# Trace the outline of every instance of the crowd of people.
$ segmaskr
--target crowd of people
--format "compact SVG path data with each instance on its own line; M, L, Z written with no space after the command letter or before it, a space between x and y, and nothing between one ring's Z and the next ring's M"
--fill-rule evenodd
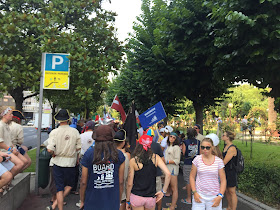
M23 146L24 140L23 129L21 125L21 120L25 118L22 113L17 110L13 110L9 107L5 108L1 108L0 113L0 196L11 187L11 183L13 179L17 174L22 172L31 165L31 160L27 153L27 147Z
M204 137L200 132L200 124L187 128L186 137L183 132L174 131L171 126L158 123L157 128L138 129L138 136L136 148L131 152L126 131L112 122L107 125L99 125L90 119L86 123L81 119L75 129L70 124L70 116L68 110L62 109L54 117L60 126L53 130L45 143L48 151L52 157L50 161L51 177L50 189L52 196L52 205L45 209L62 209L65 204L64 199L70 192L80 195L80 200L76 205L81 209L118 209L122 210L129 209L137 210L144 209L168 209L173 210L177 207L178 197L178 187L183 187L186 191L186 197L179 201L188 205L192 205L192 209L222 209L222 199L225 193L228 203L227 210L235 210L237 206L236 188L237 184L237 174L233 166L236 161L237 149L232 143L234 139L234 133L227 131L223 133L222 139L225 143L224 151L220 152L219 145L220 140L216 134L210 134ZM0 194L9 189L13 177L30 166L31 160L27 153L27 148L23 146L24 140L21 122L24 117L21 112L8 107L0 111ZM171 203L166 203L167 208L162 208L162 200L163 196L171 196ZM186 186L178 186L178 177L181 169Z
M176 209L178 200L178 188L183 187L186 191L185 197L179 201L187 205L192 205L192 209L222 209L222 199L225 193L228 203L227 210L235 210L237 206L236 188L237 184L237 174L232 165L236 159L237 151L232 142L234 138L234 133L227 131L223 133L222 139L225 143L224 151L220 151L219 147L220 139L215 133L204 136L200 133L200 125L188 127L186 136L181 132L173 130L171 126L158 123L157 128L143 129L139 127L136 148L131 152L127 132L112 121L106 125L99 125L91 120L84 123L79 121L79 129L69 125L70 116L67 110L62 109L55 116L55 120L59 122L60 126L51 132L46 144L48 150L52 156L50 163L53 178L51 186L53 204L45 209L63 209L65 196L72 192L79 194L80 200L76 204L79 209L93 210L98 209L118 209L122 210L129 209L137 210L168 209L172 210ZM162 208L162 200L163 196L171 196L171 203L166 203L167 208ZM185 186L178 186L178 176L182 169Z

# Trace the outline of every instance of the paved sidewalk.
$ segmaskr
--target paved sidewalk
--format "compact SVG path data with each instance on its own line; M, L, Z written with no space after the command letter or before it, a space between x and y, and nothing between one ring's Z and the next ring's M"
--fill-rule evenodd
M21 206L18 210L44 210L47 206L51 204L50 201L50 196L47 189L43 190L40 190L41 196L36 196L34 193L34 175L32 175L31 182L31 191L33 191L25 200ZM186 191L182 190L183 184L184 186L183 176L180 174L178 177L179 199L178 197L177 207L178 205L177 210L191 210L191 205L189 205L179 202L182 198L186 197ZM79 195L78 195L71 194L67 196L65 200L67 204L64 209L67 210L78 210L78 208L75 204L79 201ZM254 210L259 208L253 208L249 205L243 202L239 199L237 210ZM167 197L163 198L163 207L166 207L166 202L171 202L171 198L170 197ZM227 207L226 199L223 199L223 207Z

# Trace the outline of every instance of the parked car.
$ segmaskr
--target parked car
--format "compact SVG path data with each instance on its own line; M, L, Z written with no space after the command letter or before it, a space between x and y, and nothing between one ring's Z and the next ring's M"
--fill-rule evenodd
M31 120L27 123L27 126L34 126L34 122L35 121Z

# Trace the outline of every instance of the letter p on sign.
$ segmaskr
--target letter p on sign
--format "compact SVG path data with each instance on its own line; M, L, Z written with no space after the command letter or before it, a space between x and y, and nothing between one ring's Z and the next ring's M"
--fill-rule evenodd
M63 57L61 56L53 55L52 58L52 69L55 69L56 67L56 65L61 65L63 62Z

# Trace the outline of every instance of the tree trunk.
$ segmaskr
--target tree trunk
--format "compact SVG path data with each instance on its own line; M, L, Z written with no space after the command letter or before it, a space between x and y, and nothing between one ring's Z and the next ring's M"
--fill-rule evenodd
M16 87L18 88L8 91L11 96L12 96L15 101L16 106L15 109L21 111L21 113L23 108L22 106L24 99L23 93L23 89L20 87Z
M85 120L88 120L90 116L90 111L89 107L86 107L86 114L85 118L86 116Z
M166 126L168 121L168 113L166 118L164 118L164 126Z
M203 112L204 106L196 103L194 101L193 104L195 110L196 120L196 124L199 124L201 127L200 132L203 136Z
M55 122L54 117L56 110L57 105L55 104L53 104L52 107L52 130L55 129Z

